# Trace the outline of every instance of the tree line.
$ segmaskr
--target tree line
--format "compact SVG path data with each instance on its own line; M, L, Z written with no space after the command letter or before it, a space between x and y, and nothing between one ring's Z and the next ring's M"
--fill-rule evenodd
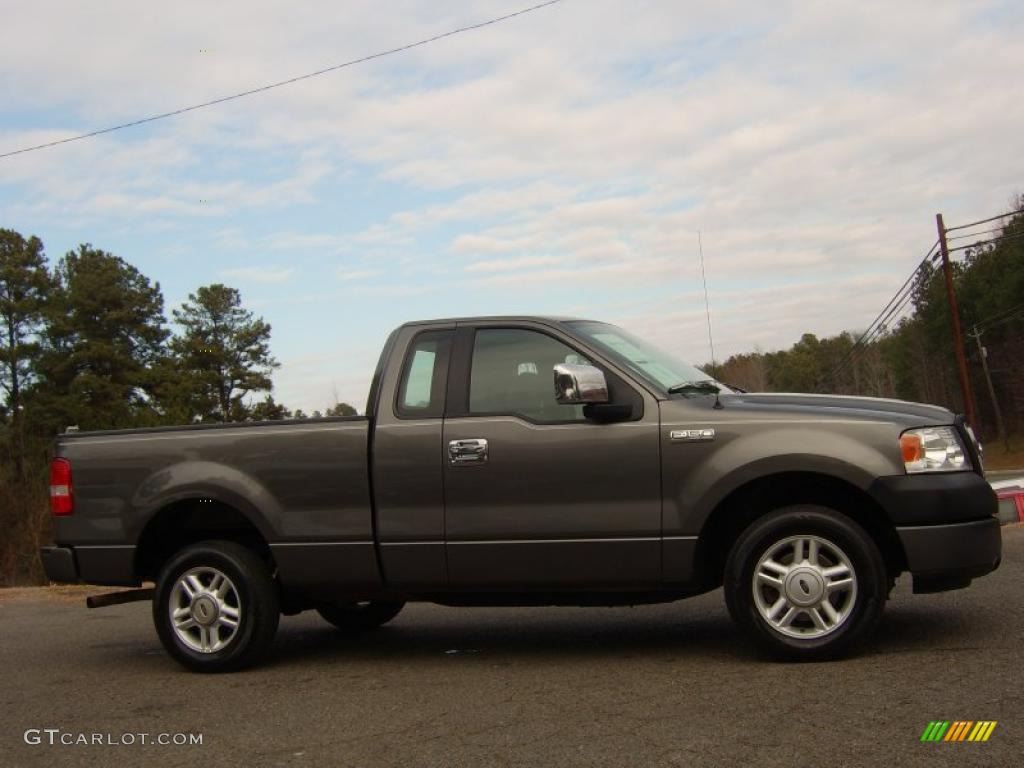
M849 394L895 398L939 404L963 413L964 407L957 376L949 306L942 267L926 259L915 276L906 315L859 346L860 335L848 331L822 338L807 332L788 349L770 352L756 351L731 356L722 364L703 366L709 374L750 391L778 391ZM983 438L990 440L996 437L995 411L984 374L983 354L1009 433L1024 434L1024 214L1010 217L996 234L983 235L952 264L953 278L967 350L968 366ZM1024 197L1014 208L1024 208Z
M120 257L85 243L50 265L40 238L0 228L0 531L0 584L40 578L36 549L47 533L46 496L48 458L54 436L71 425L86 430L306 417L300 409L293 411L273 398L271 375L280 366L270 351L271 325L243 306L239 290L219 283L199 287L170 315L177 330L170 328L160 286ZM349 404L337 402L312 416L356 414Z
M64 256L52 268L48 265L41 240L0 229L0 383L4 396L0 411L4 426L51 433L73 424L87 430L202 422L284 418L295 414L273 399L271 373L280 366L270 351L271 325L242 306L239 290L217 283L200 287L171 315L180 332L169 330L161 288L124 259L85 243ZM326 411L330 415L354 413L350 406L338 402ZM258 403L245 400L253 392L268 392Z

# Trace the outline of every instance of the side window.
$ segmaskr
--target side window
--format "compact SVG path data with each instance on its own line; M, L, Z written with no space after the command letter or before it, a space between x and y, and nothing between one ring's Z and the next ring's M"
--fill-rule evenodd
M452 333L448 331L428 331L418 335L409 347L403 367L396 405L397 415L406 418L438 418L443 416L445 386Z
M475 334L470 380L469 409L471 414L515 414L538 422L571 422L583 420L583 406L559 404L554 395L553 366L560 363L590 363L573 349L543 333L522 329L480 329Z

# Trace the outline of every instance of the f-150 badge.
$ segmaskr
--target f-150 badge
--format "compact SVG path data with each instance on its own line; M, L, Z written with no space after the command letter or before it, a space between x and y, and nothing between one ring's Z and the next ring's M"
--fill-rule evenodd
M695 429L673 430L670 433L670 440L684 442L707 441L711 441L715 439L715 429Z

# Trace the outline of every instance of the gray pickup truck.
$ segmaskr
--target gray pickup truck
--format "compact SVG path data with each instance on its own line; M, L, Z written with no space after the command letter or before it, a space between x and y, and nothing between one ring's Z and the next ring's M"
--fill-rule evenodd
M313 609L345 632L370 629L391 620L408 600L450 605L625 605L675 600L723 586L729 613L763 650L792 660L834 658L849 652L871 635L898 574L910 571L915 593L961 588L999 566L1002 548L995 495L983 478L979 446L961 418L942 408L893 400L737 391L616 326L594 321L535 317L490 317L407 323L389 335L373 378L365 416L77 433L60 436L50 473L56 544L41 553L50 580L136 587L151 580L155 627L168 653L191 670L233 670L257 661L271 646L281 615Z

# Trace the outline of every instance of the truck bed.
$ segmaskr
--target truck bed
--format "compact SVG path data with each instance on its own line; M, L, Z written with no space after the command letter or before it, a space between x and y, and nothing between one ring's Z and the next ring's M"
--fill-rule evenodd
M367 454L369 422L365 417L334 417L326 418L247 423L209 424L64 434L58 439L56 455L70 460L73 467L76 514L56 519L56 544L74 543L81 580L115 584L138 582L137 549L156 544L141 540L143 530L160 530L149 525L157 515L202 516L208 503L211 517L220 505L243 512L270 546L283 583L308 588L323 580L375 584L379 577L375 556ZM189 500L189 509L176 509L176 502Z

